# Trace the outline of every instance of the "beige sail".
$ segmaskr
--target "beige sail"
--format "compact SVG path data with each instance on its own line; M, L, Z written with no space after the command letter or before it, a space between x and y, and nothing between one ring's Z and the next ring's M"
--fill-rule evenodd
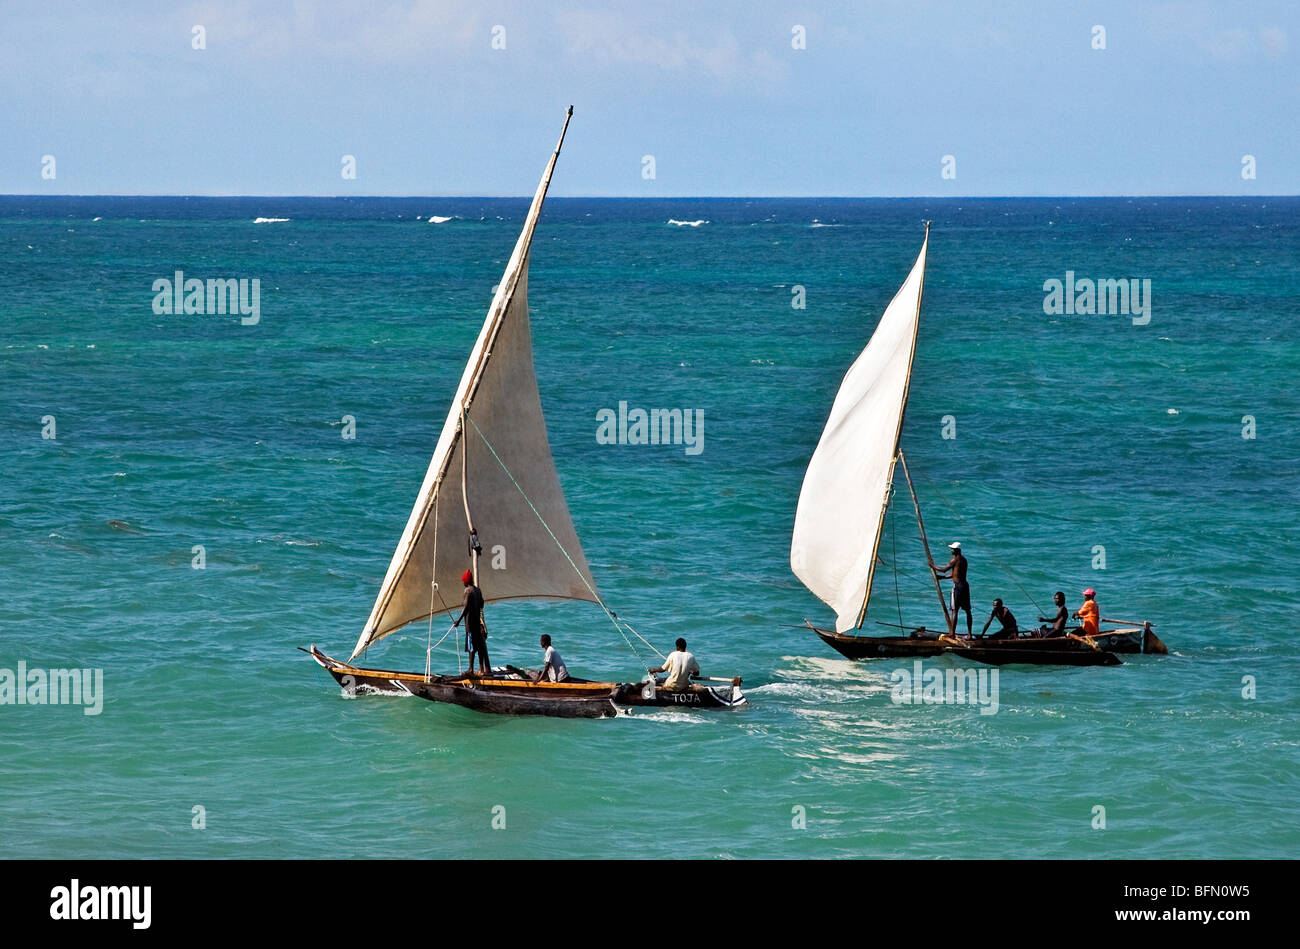
M469 565L467 507L483 549L478 580L486 602L535 596L598 601L594 584L571 519L550 451L533 363L527 300L527 279L531 240L564 136L563 132L538 186L521 233L469 359L419 493L368 620L351 657L407 623L460 607L463 572Z
M880 537L889 497L905 409L918 328L929 229L926 239L907 279L885 311L868 344L845 375L821 437L808 466L798 502L791 549L791 568L807 588L835 611L837 633L861 626L869 599Z

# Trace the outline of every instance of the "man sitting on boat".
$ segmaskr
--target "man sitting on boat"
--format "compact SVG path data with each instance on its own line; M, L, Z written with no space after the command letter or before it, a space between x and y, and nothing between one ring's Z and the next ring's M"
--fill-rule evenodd
M680 692L687 691L690 687L690 678L700 676L700 668L695 658L688 650L685 638L678 638L675 644L677 649L666 657L662 667L647 669L651 675L667 671L668 675L662 687L669 691Z
M544 665L537 675L534 681L540 681L546 679L552 682L566 682L569 678L566 665L558 652L552 645L551 637L546 633L540 636L540 644L544 651Z
M955 628L958 611L964 609L967 617L968 639L973 635L973 622L971 610L970 590L967 581L967 561L962 552L960 542L949 543L952 554L952 560L942 569L934 569L936 578L952 580L951 603L952 620Z
M1019 633L1016 619L1000 598L994 599L992 611L982 630L982 635L986 634L990 625L995 618L999 620L1001 627L990 639L996 640L1005 639L1017 639Z
M462 576L462 581L465 587L462 603L462 614L453 622L453 627L458 627L462 619L465 621L468 643L469 661L467 674L473 675L475 653L479 656L480 674L486 676L492 674L486 644L486 638L482 615L484 602L480 589L474 584L472 569L467 569Z
M1081 592L1085 599L1080 609L1074 612L1073 616L1081 621L1082 631L1085 636L1093 636L1098 635L1100 631L1099 627L1100 617L1098 605L1095 600L1095 589L1089 588Z
M1050 623L1039 628L1035 635L1039 638L1064 636L1070 614L1066 607L1065 594L1061 591L1057 591L1054 595L1053 600L1058 609L1055 617L1051 619L1041 616L1037 618L1043 623Z

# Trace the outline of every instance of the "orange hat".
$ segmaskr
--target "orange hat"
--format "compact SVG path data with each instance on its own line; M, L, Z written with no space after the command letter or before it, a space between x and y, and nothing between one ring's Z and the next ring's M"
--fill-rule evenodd
M462 575L461 579L463 584L469 584L472 579L472 569L467 569Z

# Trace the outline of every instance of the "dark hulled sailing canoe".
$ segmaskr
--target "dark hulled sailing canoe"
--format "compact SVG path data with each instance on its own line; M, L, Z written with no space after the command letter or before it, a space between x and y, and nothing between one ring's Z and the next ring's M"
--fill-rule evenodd
M950 616L930 551L917 495L900 446L921 313L929 231L927 222L925 241L908 277L886 309L868 343L843 378L801 488L791 542L791 569L804 585L836 613L835 631L812 628L822 640L848 658L922 657L946 654L997 664L1117 665L1117 653L1167 652L1146 623L1092 637L1093 642L1070 636L1010 640L978 639L959 642L953 635L956 617ZM903 467L921 539L945 620L944 634L918 627L910 636L856 636L866 620L878 564L886 513L892 502L895 465Z
M1102 665L1120 664L1119 659L1109 660L1096 658L1095 653L1113 654L1166 654L1167 650L1148 625L1105 631L1091 638L1098 648L1094 650L1087 643L1068 636L1039 638L997 639L979 636L971 640L961 639L958 646L942 632L920 628L908 636L881 637L857 636L811 627L822 640L848 658L859 659L928 657L947 653L984 662L986 655L993 664L1016 662L1035 664ZM1010 655L1022 657L1011 660Z

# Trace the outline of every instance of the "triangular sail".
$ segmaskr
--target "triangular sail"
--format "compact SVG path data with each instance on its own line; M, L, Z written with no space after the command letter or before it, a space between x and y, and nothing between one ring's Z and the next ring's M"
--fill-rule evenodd
M465 369L418 496L371 613L352 655L408 623L459 607L463 588L459 577L469 564L467 507L484 552L480 564L480 585L486 602L535 596L600 601L568 510L549 447L533 363L527 300L527 277L531 240L564 136L563 132L538 186L522 230Z
M845 375L820 440L808 466L798 502L791 549L791 568L807 588L836 612L836 631L843 632L861 625L867 607L902 428L918 328L929 229L913 269L883 315L868 344Z

